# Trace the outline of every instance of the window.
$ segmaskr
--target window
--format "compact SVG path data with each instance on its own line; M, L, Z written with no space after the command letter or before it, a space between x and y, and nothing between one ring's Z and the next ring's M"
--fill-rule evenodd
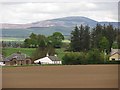
M115 61L115 58L112 58L112 61Z

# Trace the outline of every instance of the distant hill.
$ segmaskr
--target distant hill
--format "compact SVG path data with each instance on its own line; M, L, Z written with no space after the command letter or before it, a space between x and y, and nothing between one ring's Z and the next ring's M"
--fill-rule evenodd
M64 34L65 35L70 35L71 32L76 25L78 25L78 26L82 24L85 25L90 25L88 26L93 27L98 23L99 23L103 25L103 24L107 24L106 25L110 23L115 27L119 26L117 24L117 22L100 22L84 17L76 16L72 16L74 17L66 17L53 19L41 21L31 23L23 24L2 24L2 34L4 38L4 36L19 37L28 36L29 34L33 32L33 33L40 34L49 35L53 33L54 32L58 31Z

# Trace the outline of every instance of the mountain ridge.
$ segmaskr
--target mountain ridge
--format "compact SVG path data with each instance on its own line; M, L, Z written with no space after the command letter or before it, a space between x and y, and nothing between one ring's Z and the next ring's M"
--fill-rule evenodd
M18 37L16 38L21 37L28 37L31 33L40 34L47 35L47 36L51 35L55 32L60 32L64 35L70 35L71 31L73 30L76 25L78 26L82 24L85 25L89 25L91 27L95 27L97 23L100 23L102 25L106 24L107 25L110 23L115 27L118 27L118 23L117 22L99 22L92 19L91 19L84 17L78 16L80 17L76 16L78 17L69 17L59 18L47 20L40 21L31 23L23 24L3 24L2 27L3 25L2 30L2 37L16 37L14 38Z
M78 25L78 26L82 24L85 25L89 25L90 27L94 27L97 23L104 24L112 23L114 27L115 26L116 28L116 23L118 22L99 22L89 18L81 16L71 16L69 17L65 17L52 19L40 21L30 23L22 24L16 24L2 23L4 24L0 23L0 24L2 27L0 28L5 29L24 29L38 27L36 28L43 27L51 27L55 26L56 28L56 26L67 27L72 27L76 25Z

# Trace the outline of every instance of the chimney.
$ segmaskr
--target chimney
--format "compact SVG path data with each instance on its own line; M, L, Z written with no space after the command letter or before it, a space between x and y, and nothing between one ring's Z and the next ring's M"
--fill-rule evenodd
M57 54L53 55L56 57L57 57Z
M46 56L47 57L50 55L47 53Z

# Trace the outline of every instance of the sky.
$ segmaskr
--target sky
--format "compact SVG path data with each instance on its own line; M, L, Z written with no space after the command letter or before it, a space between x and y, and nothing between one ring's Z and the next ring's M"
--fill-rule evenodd
M30 23L44 20L57 18L73 16L82 16L90 18L97 21L106 21L111 22L118 21L118 4L117 0L111 0L104 2L106 1L99 1L97 2L94 0L88 2L88 0L82 0L71 2L59 2L59 0L58 1L58 2L39 2L35 0L34 2L22 1L20 2L9 2L6 0L3 2L1 2L0 7L0 23L6 23L21 24Z

